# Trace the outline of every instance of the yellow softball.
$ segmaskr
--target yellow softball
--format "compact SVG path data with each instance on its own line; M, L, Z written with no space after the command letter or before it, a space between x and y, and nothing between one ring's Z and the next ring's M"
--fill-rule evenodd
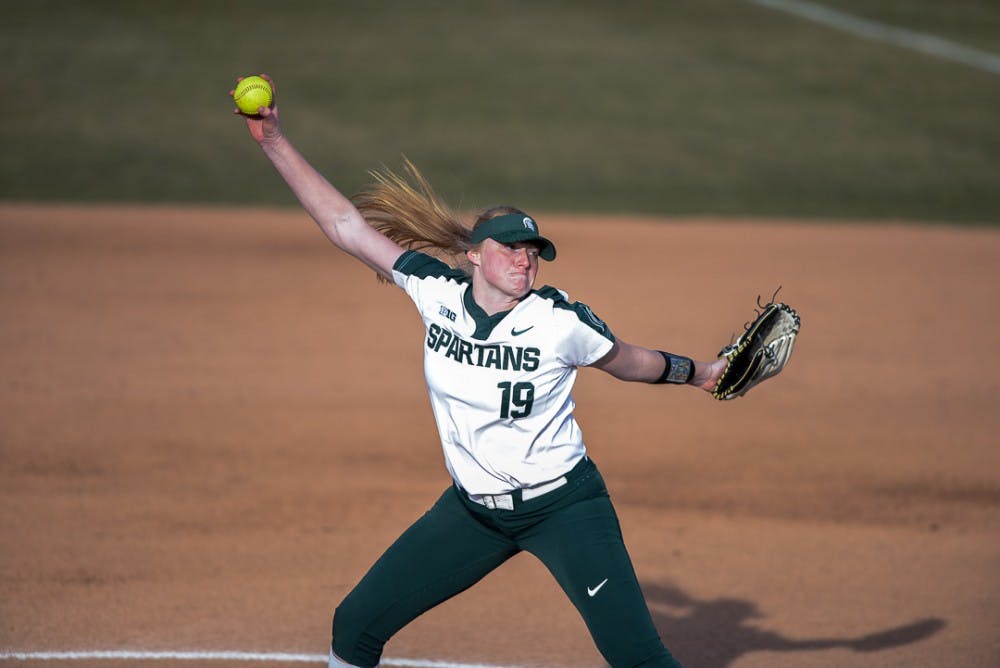
M270 84L260 76L249 76L239 81L233 93L234 101L241 112L250 115L257 114L260 107L267 107L272 103L273 93Z

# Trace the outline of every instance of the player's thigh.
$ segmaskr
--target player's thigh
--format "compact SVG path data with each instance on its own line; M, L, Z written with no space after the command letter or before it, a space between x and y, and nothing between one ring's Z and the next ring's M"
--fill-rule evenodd
M368 657L379 654L382 645L397 631L425 611L473 585L519 550L511 541L479 524L457 499L455 492L449 488L435 505L401 535L384 553L338 607L333 621L334 649L341 658L352 662L357 651Z
M651 617L623 539L618 518L608 496L597 496L579 501L557 511L522 542L522 546L541 560L554 576L581 614L598 648L612 666L660 665L667 666L677 665L663 646Z

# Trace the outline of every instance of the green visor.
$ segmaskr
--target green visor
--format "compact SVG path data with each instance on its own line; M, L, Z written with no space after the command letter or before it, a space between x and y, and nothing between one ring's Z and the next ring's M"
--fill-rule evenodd
M556 250L553 243L539 234L538 226L534 219L523 214L506 214L491 219L483 223L472 231L471 241L474 246L489 237L500 243L507 244L519 242L532 242L539 246L539 257L550 262L556 258Z

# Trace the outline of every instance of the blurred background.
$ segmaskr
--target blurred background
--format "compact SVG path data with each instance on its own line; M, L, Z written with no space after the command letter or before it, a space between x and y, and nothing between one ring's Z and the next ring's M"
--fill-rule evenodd
M244 132L227 95L237 75L266 72L276 78L284 130L313 163L346 193L362 187L370 169L400 167L404 155L414 161L452 205L465 210L505 201L533 210L886 219L995 224L1000 220L1000 73L855 34L750 0L617 1L343 2L242 0L239 4L185 0L4 2L0 35L6 117L0 128L0 200L15 201L188 202L293 205L292 198ZM940 39L996 57L1000 52L1000 3L990 0L824 0L823 5L866 22Z

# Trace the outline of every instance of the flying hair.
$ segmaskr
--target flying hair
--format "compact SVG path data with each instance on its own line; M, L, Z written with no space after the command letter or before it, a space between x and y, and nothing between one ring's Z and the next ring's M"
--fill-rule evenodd
M470 272L469 264L465 254L473 245L471 241L471 228L463 223L459 215L448 206L414 164L404 156L403 161L403 174L399 174L383 166L381 170L370 171L373 182L350 198L370 226L404 248L426 252L457 268ZM477 214L472 222L472 228L499 215L522 212L514 207L502 205L488 208ZM380 276L380 281L388 281Z
M459 217L440 197L414 164L404 157L404 174L400 175L385 167L369 172L374 181L351 199L369 225L404 248L427 252L452 265L462 264L465 251L470 248L470 230L461 222Z

